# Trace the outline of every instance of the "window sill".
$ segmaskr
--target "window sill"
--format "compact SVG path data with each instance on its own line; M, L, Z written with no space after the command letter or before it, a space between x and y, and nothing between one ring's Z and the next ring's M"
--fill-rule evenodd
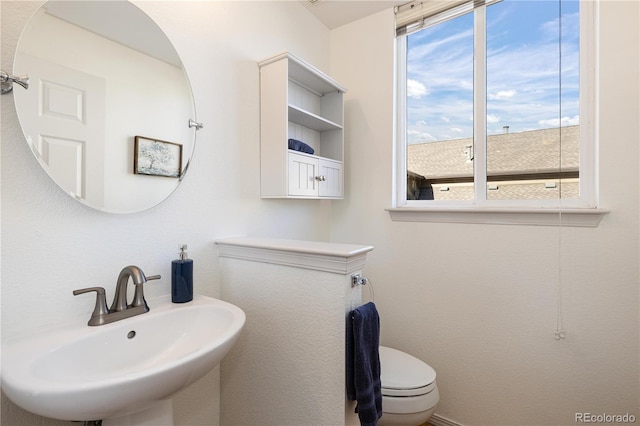
M392 221L420 222L458 223L481 224L524 225L545 226L588 227L597 227L605 214L610 212L606 210L593 208L569 208L565 209L551 208L527 209L505 208L493 208L471 207L464 208L436 207L425 208L406 207L402 208L390 208L386 209L389 213Z

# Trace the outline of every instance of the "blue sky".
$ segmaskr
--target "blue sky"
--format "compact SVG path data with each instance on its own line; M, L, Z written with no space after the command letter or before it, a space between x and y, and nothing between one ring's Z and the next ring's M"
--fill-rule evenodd
M515 132L575 124L579 123L578 96L578 22L578 0L563 0L560 12L558 0L505 0L487 7L487 134L501 133L504 126L509 126L511 132ZM408 36L407 98L408 143L416 143L461 138L472 136L473 68L472 62L473 46L473 15L470 13ZM560 28L562 32L562 106L560 109L559 36Z

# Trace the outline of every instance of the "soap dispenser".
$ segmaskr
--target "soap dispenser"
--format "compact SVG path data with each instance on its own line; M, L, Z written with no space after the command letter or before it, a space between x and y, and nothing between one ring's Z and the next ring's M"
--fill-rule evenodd
M173 303L183 303L191 301L193 298L193 260L187 258L187 245L180 245L179 259L172 260L171 291Z

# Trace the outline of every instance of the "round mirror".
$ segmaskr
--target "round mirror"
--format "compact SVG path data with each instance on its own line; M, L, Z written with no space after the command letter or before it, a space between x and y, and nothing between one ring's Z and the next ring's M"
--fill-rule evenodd
M195 119L195 107L189 82L177 52L161 29L140 9L127 1L64 1L50 0L37 11L27 24L18 42L13 74L30 76L30 88L13 90L17 112L27 143L40 164L53 180L66 192L86 205L102 211L114 213L133 213L153 207L168 197L177 187L185 175L195 144L195 128L191 128L190 119Z

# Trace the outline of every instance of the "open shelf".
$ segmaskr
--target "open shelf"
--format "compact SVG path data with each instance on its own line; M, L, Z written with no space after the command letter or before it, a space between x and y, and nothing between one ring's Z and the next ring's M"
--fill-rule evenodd
M335 130L342 129L342 126L315 114L292 105L288 106L289 121L320 132L330 130Z

